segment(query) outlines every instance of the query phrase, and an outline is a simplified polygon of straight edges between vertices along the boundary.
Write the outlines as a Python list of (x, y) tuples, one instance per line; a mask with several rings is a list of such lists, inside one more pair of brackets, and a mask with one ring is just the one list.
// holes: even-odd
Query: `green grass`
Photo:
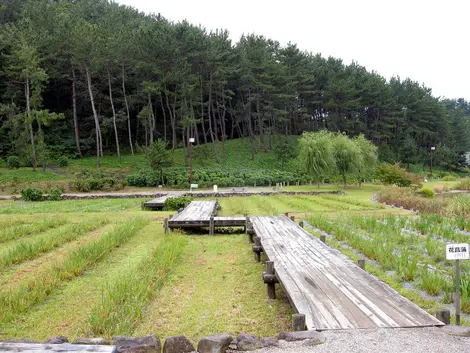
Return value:
[(48, 229), (55, 228), (62, 225), (66, 223), (65, 219), (57, 218), (59, 219), (54, 219), (44, 220), (27, 224), (23, 223), (13, 224), (9, 226), (0, 226), (0, 243), (7, 242), (5, 241), (13, 240), (18, 238), (36, 233), (41, 233)]
[(15, 169), (11, 170), (6, 168), (0, 168), (0, 183), (33, 183), (45, 181), (58, 181), (66, 179), (65, 177), (59, 174), (46, 170), (45, 174), (40, 168), (35, 171), (31, 168), (23, 168)]

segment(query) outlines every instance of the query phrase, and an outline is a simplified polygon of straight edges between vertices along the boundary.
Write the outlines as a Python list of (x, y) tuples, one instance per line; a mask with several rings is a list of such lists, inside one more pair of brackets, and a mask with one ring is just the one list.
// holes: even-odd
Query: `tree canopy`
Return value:
[[(306, 131), (314, 132), (324, 130), (343, 133), (349, 137), (363, 136), (378, 147), (380, 159), (392, 162), (415, 163), (428, 161), (430, 146), (443, 147), (442, 155), (453, 157), (451, 166), (462, 162), (464, 153), (470, 150), (470, 103), (463, 99), (443, 99), (433, 96), (430, 88), (409, 78), (394, 77), (389, 80), (355, 62), (346, 65), (341, 59), (305, 52), (292, 43), (282, 46), (276, 40), (253, 34), (244, 35), (236, 43), (232, 43), (226, 30), (209, 31), (184, 21), (177, 23), (156, 14), (146, 15), (134, 9), (105, 0), (7, 0), (0, 8), (0, 156), (18, 155), (25, 165), (36, 165), (38, 143), (53, 154), (75, 156), (96, 155), (98, 164), (104, 153), (133, 153), (138, 148), (161, 138), (173, 148), (187, 147), (190, 136), (196, 139), (195, 145), (213, 142), (211, 155), (220, 162), (224, 157), (224, 143), (230, 138), (249, 137), (253, 160), (257, 153), (267, 153), (278, 147), (283, 166), (289, 151), (283, 144), (286, 135), (300, 135)], [(344, 150), (349, 141), (338, 139), (334, 154), (345, 157), (338, 169), (350, 170), (347, 161), (355, 159), (355, 148)], [(37, 117), (42, 110), (61, 115), (49, 124), (42, 124)]]

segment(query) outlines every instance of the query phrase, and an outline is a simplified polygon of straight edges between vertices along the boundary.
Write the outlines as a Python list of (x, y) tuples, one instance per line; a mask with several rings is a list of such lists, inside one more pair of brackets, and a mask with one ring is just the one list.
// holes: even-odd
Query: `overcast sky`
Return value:
[(159, 13), (167, 19), (177, 22), (185, 19), (194, 24), (200, 24), (209, 30), (220, 28), (228, 29), (234, 42), (244, 33), (255, 33), (277, 40), (283, 45), (290, 41), (297, 44), (300, 49), (327, 56), (331, 55), (343, 59), (346, 64), (354, 60), (388, 78), (394, 75), (418, 81), (433, 89), (433, 95), (451, 98), (463, 97), (470, 101), (470, 0), (239, 0), (231, 1), (207, 0), (114, 0), (119, 3), (133, 6), (141, 11)]

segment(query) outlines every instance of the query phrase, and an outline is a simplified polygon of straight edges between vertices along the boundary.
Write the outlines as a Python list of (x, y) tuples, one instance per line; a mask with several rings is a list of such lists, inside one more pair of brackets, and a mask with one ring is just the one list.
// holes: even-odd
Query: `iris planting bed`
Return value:
[[(451, 242), (468, 242), (470, 234), (470, 223), (467, 219), (457, 218), (452, 219), (437, 215), (423, 215), (419, 217), (399, 217), (392, 215), (377, 217), (359, 217), (330, 219), (314, 215), (308, 218), (308, 222), (311, 226), (310, 231), (316, 235), (326, 235), (330, 243), (354, 258), (360, 258), (365, 257), (371, 268), (378, 270), (397, 284), (401, 290), (415, 292), (415, 294), (408, 293), (414, 301), (432, 312), (438, 307), (453, 303), (455, 288), (455, 262), (445, 260), (445, 244)], [(470, 264), (467, 260), (461, 262), (462, 279), (461, 292), (463, 313), (470, 314)], [(428, 301), (435, 301), (434, 305)]]

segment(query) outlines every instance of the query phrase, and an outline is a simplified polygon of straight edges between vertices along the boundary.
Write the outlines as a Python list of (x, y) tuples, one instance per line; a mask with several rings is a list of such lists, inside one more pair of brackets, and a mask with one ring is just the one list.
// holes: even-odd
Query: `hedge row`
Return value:
[[(223, 187), (260, 186), (269, 186), (278, 183), (289, 183), (293, 184), (298, 182), (303, 183), (309, 182), (309, 178), (304, 175), (299, 175), (288, 172), (276, 170), (231, 170), (209, 169), (197, 169), (193, 171), (193, 183), (199, 184), (201, 188), (209, 187), (216, 185)], [(162, 184), (168, 186), (175, 188), (189, 188), (189, 171), (184, 168), (169, 168), (163, 171), (163, 181), (160, 173), (149, 170), (143, 170), (127, 176), (127, 182), (129, 186), (146, 187), (154, 187)]]

